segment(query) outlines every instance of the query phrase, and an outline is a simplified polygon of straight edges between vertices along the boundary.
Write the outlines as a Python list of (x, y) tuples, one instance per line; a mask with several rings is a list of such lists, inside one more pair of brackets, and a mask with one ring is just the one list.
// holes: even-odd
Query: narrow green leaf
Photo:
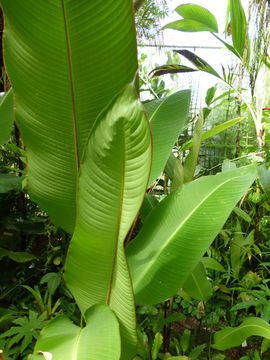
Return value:
[(37, 257), (27, 252), (17, 252), (9, 250), (2, 248), (0, 248), (0, 259), (1, 259), (6, 256), (13, 260), (14, 261), (20, 263), (22, 263), (30, 261), (34, 259), (37, 259)]
[(239, 276), (239, 274), (242, 264), (241, 256), (242, 252), (242, 248), (244, 241), (244, 237), (242, 233), (241, 225), (240, 225), (239, 221), (237, 221), (236, 230), (234, 234), (233, 238), (231, 242), (230, 251), (231, 267), (232, 265), (233, 276), (237, 279)]
[[(212, 128), (212, 129), (202, 134), (202, 141), (204, 141), (214, 136), (227, 129), (245, 119), (245, 117), (241, 117), (233, 119), (232, 119), (225, 122)], [(193, 141), (191, 138), (191, 140), (183, 144), (180, 150), (181, 152), (186, 150), (193, 146)]]
[(27, 148), (29, 183), (28, 189), (33, 200), (38, 202), (41, 208), (47, 212), (55, 223), (69, 232), (73, 232), (76, 216), (76, 191), (80, 164), (89, 133), (99, 113), (126, 84), (132, 81), (137, 68), (136, 41), (133, 14), (132, 1), (121, 0), (117, 1), (113, 0), (80, 1), (80, 7), (76, 1), (62, 0), (58, 1), (50, 0), (0, 0), (5, 16), (4, 46), (5, 63), (15, 96), (16, 120), (21, 131)]
[(14, 119), (13, 108), (13, 97), (12, 90), (9, 90), (6, 94), (0, 97), (0, 130), (1, 128), (0, 135), (0, 145), (2, 145), (8, 142), (10, 138), (11, 130)]
[(262, 342), (261, 349), (261, 354), (262, 354), (270, 348), (270, 339), (266, 339), (264, 338)]
[(188, 50), (173, 50), (183, 56), (187, 59), (199, 70), (210, 74), (222, 80), (222, 79), (218, 73), (204, 60), (195, 54), (191, 52)]
[(198, 160), (202, 138), (203, 129), (204, 121), (203, 113), (201, 110), (200, 113), (194, 129), (193, 136), (193, 145), (188, 154), (185, 160), (183, 169), (184, 173), (184, 183), (191, 181), (193, 178), (196, 167)]
[[(172, 148), (183, 128), (187, 120), (190, 102), (190, 90), (181, 90), (165, 98), (162, 102), (158, 101), (158, 106), (152, 114), (150, 118), (150, 123), (153, 139), (153, 158), (150, 178), (149, 181), (150, 186), (161, 174), (165, 166), (171, 152)], [(145, 104), (146, 112), (149, 105)]]
[(191, 334), (191, 330), (187, 329), (185, 329), (183, 335), (181, 336), (180, 343), (183, 353), (185, 353), (188, 349), (190, 346), (190, 340)]
[(171, 28), (182, 31), (189, 31), (194, 32), (203, 31), (218, 32), (218, 26), (217, 21), (214, 15), (210, 11), (205, 8), (195, 4), (184, 4), (176, 8), (177, 13), (185, 19), (167, 25), (163, 28)]
[(241, 3), (241, 0), (229, 0), (229, 9), (231, 21), (231, 33), (234, 47), (241, 57), (242, 59), (245, 46), (246, 39), (247, 23), (245, 13)]
[(151, 353), (152, 359), (153, 360), (157, 360), (159, 352), (163, 343), (163, 337), (160, 333), (156, 333), (155, 336), (153, 344)]
[(251, 317), (244, 320), (242, 324), (236, 328), (228, 327), (214, 334), (214, 344), (212, 347), (219, 350), (226, 350), (226, 349), (238, 346), (242, 344), (244, 340), (251, 336), (260, 336), (265, 338), (269, 340), (270, 338), (270, 325), (264, 320), (259, 318)]
[(249, 223), (251, 223), (252, 219), (245, 211), (238, 207), (235, 207), (233, 210), (236, 215), (240, 217), (244, 220)]
[(221, 272), (225, 272), (225, 268), (216, 260), (212, 258), (208, 257), (203, 257), (201, 260), (201, 262), (204, 266), (205, 268), (210, 269)]
[[(102, 359), (107, 360), (120, 360), (120, 350), (121, 346), (120, 341), (119, 326), (116, 318), (112, 311), (106, 305), (95, 305), (88, 310), (85, 314), (86, 325), (83, 329), (75, 325), (65, 316), (59, 316), (52, 320), (42, 331), (34, 350), (35, 353), (42, 352), (48, 352), (52, 354), (52, 360), (98, 360)], [(42, 359), (36, 355), (31, 359)]]
[(151, 139), (150, 128), (143, 109), (136, 95), (132, 85), (128, 85), (100, 115), (90, 136), (84, 158), (81, 165), (79, 182), (77, 223), (67, 256), (65, 277), (66, 282), (82, 312), (94, 304), (99, 303), (107, 303), (119, 318), (123, 346), (122, 353), (123, 359), (128, 359), (132, 357), (136, 343), (136, 328), (135, 313), (132, 288), (124, 251), (124, 241), (129, 229), (135, 218), (143, 201), (151, 166)]
[(183, 285), (183, 289), (188, 295), (197, 300), (202, 301), (206, 301), (211, 297), (212, 293), (212, 289), (210, 284), (206, 277), (206, 275), (205, 270), (203, 265), (200, 261), (198, 264), (192, 272), (184, 283)]
[(207, 106), (210, 106), (213, 100), (217, 89), (216, 86), (214, 86), (210, 88), (207, 91), (206, 97), (205, 98), (205, 102)]
[(127, 246), (127, 254), (134, 288), (136, 303), (141, 304), (153, 304), (158, 303), (172, 296), (180, 288), (222, 227), (233, 208), (254, 180), (257, 171), (254, 165), (211, 176), (204, 177), (184, 185), (178, 190), (173, 192), (154, 209), (147, 219), (137, 237)]
[(228, 43), (222, 39), (217, 35), (213, 33), (212, 35), (216, 38), (231, 52), (235, 55), (241, 60), (241, 56), (237, 50), (235, 49), (237, 48), (235, 48)]

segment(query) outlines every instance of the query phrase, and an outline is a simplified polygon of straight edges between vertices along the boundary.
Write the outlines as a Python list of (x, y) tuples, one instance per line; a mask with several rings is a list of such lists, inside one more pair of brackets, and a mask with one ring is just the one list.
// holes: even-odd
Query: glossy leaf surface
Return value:
[[(115, 316), (111, 310), (105, 305), (95, 305), (87, 311), (85, 315), (86, 325), (84, 328), (79, 327), (74, 324), (65, 316), (59, 316), (52, 320), (42, 331), (34, 350), (35, 354), (40, 353), (52, 353), (52, 360), (98, 360), (102, 359), (107, 360), (119, 360), (121, 346), (119, 330), (119, 325)], [(30, 358), (36, 360), (44, 358), (42, 355), (35, 355)]]
[(13, 95), (11, 90), (9, 90), (6, 94), (0, 97), (0, 145), (2, 145), (8, 142), (10, 138), (10, 136), (12, 125), (14, 120), (13, 109)]
[(251, 317), (253, 318), (248, 318), (239, 326), (235, 328), (228, 327), (221, 330), (214, 334), (214, 344), (212, 347), (219, 350), (225, 350), (229, 348), (238, 346), (242, 344), (248, 337), (253, 336), (260, 336), (270, 340), (270, 326), (264, 319), (259, 318)]
[(222, 227), (233, 208), (254, 180), (257, 170), (252, 166), (229, 171), (213, 176), (204, 177), (182, 186), (179, 190), (172, 193), (155, 208), (149, 216), (137, 237), (127, 246), (127, 254), (134, 286), (135, 299), (138, 304), (153, 304), (161, 302), (175, 294), (187, 278)]
[(130, 359), (129, 355), (136, 343), (136, 332), (135, 313), (132, 288), (124, 251), (124, 241), (128, 231), (138, 212), (145, 193), (150, 171), (152, 150), (150, 128), (143, 109), (132, 86), (130, 84), (109, 106), (98, 118), (90, 135), (84, 158), (81, 165), (78, 196), (77, 223), (66, 260), (66, 282), (82, 312), (94, 304), (99, 303), (105, 303), (111, 307), (117, 316), (120, 322), (121, 335), (123, 339), (123, 359)]
[(217, 21), (214, 15), (208, 10), (198, 5), (194, 4), (185, 4), (176, 8), (176, 12), (184, 18), (183, 20), (176, 21), (165, 26), (165, 28), (171, 28), (182, 31), (193, 32), (203, 31), (218, 32), (218, 28)]
[(91, 129), (99, 113), (126, 84), (132, 81), (137, 68), (136, 45), (132, 1), (97, 0), (93, 1), (83, 0), (79, 2), (71, 0), (1, 0), (5, 18), (5, 30), (4, 43), (7, 71), (13, 87), (16, 106), (16, 119), (23, 136), (27, 149), (29, 184), (28, 188), (31, 196), (51, 217), (55, 223), (69, 232), (73, 231), (76, 214), (76, 193), (78, 174), (83, 152)]
[(145, 103), (145, 108), (148, 113), (148, 107), (151, 111), (150, 122), (153, 139), (153, 158), (150, 178), (149, 181), (149, 186), (161, 175), (173, 147), (187, 120), (190, 102), (190, 90), (181, 90), (165, 98), (161, 101), (157, 99), (157, 105), (154, 111), (152, 111), (154, 105), (150, 103)]

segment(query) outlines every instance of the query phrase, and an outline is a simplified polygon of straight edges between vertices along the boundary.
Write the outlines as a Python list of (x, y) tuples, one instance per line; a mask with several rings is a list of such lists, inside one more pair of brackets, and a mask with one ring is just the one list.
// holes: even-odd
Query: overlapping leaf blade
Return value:
[(66, 265), (66, 281), (74, 296), (82, 312), (95, 303), (105, 303), (111, 306), (119, 319), (123, 344), (123, 359), (129, 359), (136, 342), (135, 315), (131, 283), (124, 252), (124, 240), (143, 200), (150, 172), (151, 158), (151, 137), (149, 125), (142, 107), (130, 84), (110, 105), (99, 117), (90, 135), (84, 158), (81, 165), (79, 182), (77, 222), (73, 238), (70, 245)]
[(23, 135), (28, 151), (29, 190), (32, 197), (51, 217), (59, 225), (69, 232), (74, 231), (77, 178), (83, 151), (91, 128), (98, 114), (119, 91), (133, 79), (137, 67), (136, 48), (132, 1), (97, 0), (93, 1), (83, 0), (79, 2), (71, 0), (0, 0), (5, 16), (5, 38), (4, 42), (7, 71), (14, 90), (16, 105), (16, 118)]
[(256, 171), (252, 166), (221, 173), (215, 176), (204, 177), (183, 186), (178, 190), (172, 193), (155, 208), (146, 220), (142, 229), (138, 235), (127, 247), (127, 255), (133, 281), (135, 299), (138, 304), (154, 304), (162, 301), (172, 296), (183, 283), (201, 258), (221, 228), (239, 199), (254, 180)]
[[(81, 328), (72, 323), (66, 316), (59, 316), (52, 320), (47, 327), (42, 330), (40, 337), (35, 347), (35, 353), (46, 352), (52, 354), (54, 360), (98, 360), (102, 359), (107, 360), (119, 360), (121, 346), (119, 330), (119, 325), (115, 316), (111, 310), (105, 305), (95, 305), (85, 313), (86, 324), (85, 328)], [(45, 358), (40, 355), (35, 355), (30, 358), (33, 360), (41, 360)]]
[(190, 90), (181, 90), (169, 96), (164, 99), (155, 101), (156, 105), (154, 110), (153, 102), (145, 104), (146, 111), (149, 113), (150, 122), (153, 139), (153, 157), (151, 173), (149, 181), (150, 186), (161, 174), (170, 155), (172, 148), (183, 128), (187, 120), (190, 102)]

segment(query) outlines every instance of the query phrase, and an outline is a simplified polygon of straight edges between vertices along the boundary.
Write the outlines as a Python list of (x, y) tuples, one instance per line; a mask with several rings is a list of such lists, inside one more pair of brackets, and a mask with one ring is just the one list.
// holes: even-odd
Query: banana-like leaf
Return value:
[(134, 287), (135, 299), (138, 304), (156, 304), (174, 295), (182, 285), (201, 258), (216, 236), (236, 204), (254, 180), (256, 173), (256, 169), (253, 165), (211, 176), (204, 177), (184, 185), (178, 190), (173, 192), (154, 209), (146, 220), (139, 234), (127, 247), (127, 255)]
[(56, 1), (52, 0), (1, 0), (5, 18), (5, 28), (4, 43), (6, 68), (13, 87), (16, 106), (16, 119), (23, 136), (27, 149), (29, 182), (28, 187), (31, 196), (51, 217), (55, 223), (69, 232), (73, 232), (76, 215), (76, 194), (78, 175), (83, 152), (91, 129), (99, 113), (126, 84), (132, 81), (137, 68), (136, 43), (132, 5), (132, 1), (120, 0), (73, 1), (69, 0)]
[(65, 316), (59, 316), (52, 320), (42, 331), (34, 350), (35, 355), (31, 355), (31, 360), (42, 360), (45, 356), (35, 354), (50, 353), (52, 356), (52, 360), (114, 360), (120, 360), (121, 343), (119, 329), (119, 325), (115, 316), (108, 306), (104, 305), (96, 305), (87, 310), (85, 316), (86, 326), (83, 328), (77, 326)]
[(184, 18), (183, 20), (176, 21), (165, 26), (164, 28), (171, 28), (182, 31), (193, 32), (203, 31), (218, 32), (218, 26), (217, 21), (214, 15), (208, 10), (198, 5), (194, 4), (185, 4), (176, 8), (176, 12)]
[(218, 73), (204, 60), (195, 54), (188, 50), (173, 50), (175, 51), (186, 58), (187, 59), (199, 70), (210, 74), (222, 80), (222, 79)]
[(0, 145), (2, 145), (8, 142), (10, 138), (10, 136), (12, 125), (14, 120), (13, 111), (13, 97), (12, 90), (9, 90), (6, 94), (0, 97)]
[(148, 114), (148, 107), (151, 115), (149, 119), (153, 138), (153, 157), (151, 173), (149, 181), (150, 186), (161, 174), (170, 155), (172, 148), (183, 128), (187, 120), (190, 102), (190, 90), (181, 90), (167, 97), (163, 101), (157, 100), (157, 106), (153, 112), (153, 103), (145, 103), (145, 108)]
[(214, 334), (214, 344), (211, 346), (214, 348), (222, 351), (230, 348), (238, 346), (242, 344), (244, 340), (251, 336), (260, 336), (270, 340), (270, 325), (264, 320), (260, 318), (251, 317), (244, 320), (242, 324), (236, 328), (228, 327), (221, 330)]
[(77, 221), (74, 234), (69, 249), (66, 262), (66, 282), (82, 312), (94, 304), (99, 303), (105, 303), (111, 307), (119, 319), (123, 344), (122, 355), (124, 360), (131, 358), (132, 349), (136, 344), (136, 330), (135, 313), (132, 288), (124, 251), (124, 240), (131, 225), (138, 212), (146, 190), (150, 171), (152, 150), (150, 127), (143, 109), (132, 86), (130, 84), (109, 106), (98, 118), (90, 135), (84, 158), (81, 163), (78, 198)]
[(203, 265), (200, 261), (198, 264), (192, 272), (184, 283), (183, 285), (183, 289), (188, 295), (197, 300), (202, 301), (206, 301), (211, 297), (212, 293), (212, 289), (210, 284), (208, 280), (207, 279), (205, 270)]

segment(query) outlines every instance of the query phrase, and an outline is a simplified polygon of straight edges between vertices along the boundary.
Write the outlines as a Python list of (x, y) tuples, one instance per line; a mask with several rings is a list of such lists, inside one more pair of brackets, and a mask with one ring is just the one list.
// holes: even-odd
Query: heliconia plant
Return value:
[(12, 85), (15, 104), (15, 114), (27, 151), (28, 190), (30, 195), (57, 225), (73, 235), (68, 251), (65, 269), (65, 280), (81, 311), (83, 320), (79, 328), (65, 316), (56, 317), (43, 329), (34, 349), (34, 360), (50, 353), (54, 360), (85, 360), (116, 359), (131, 360), (136, 354), (136, 327), (135, 304), (155, 304), (175, 294), (195, 268), (234, 207), (255, 179), (256, 169), (252, 166), (202, 178), (186, 184), (170, 194), (146, 216), (143, 227), (135, 239), (124, 249), (125, 239), (141, 207), (147, 188), (161, 175), (174, 142), (184, 126), (188, 112), (190, 91), (183, 91), (147, 105), (150, 123), (145, 110), (138, 98), (136, 82), (137, 58), (132, 0), (107, 1), (45, 0), (0, 0), (5, 17), (4, 49), (6, 69)]

